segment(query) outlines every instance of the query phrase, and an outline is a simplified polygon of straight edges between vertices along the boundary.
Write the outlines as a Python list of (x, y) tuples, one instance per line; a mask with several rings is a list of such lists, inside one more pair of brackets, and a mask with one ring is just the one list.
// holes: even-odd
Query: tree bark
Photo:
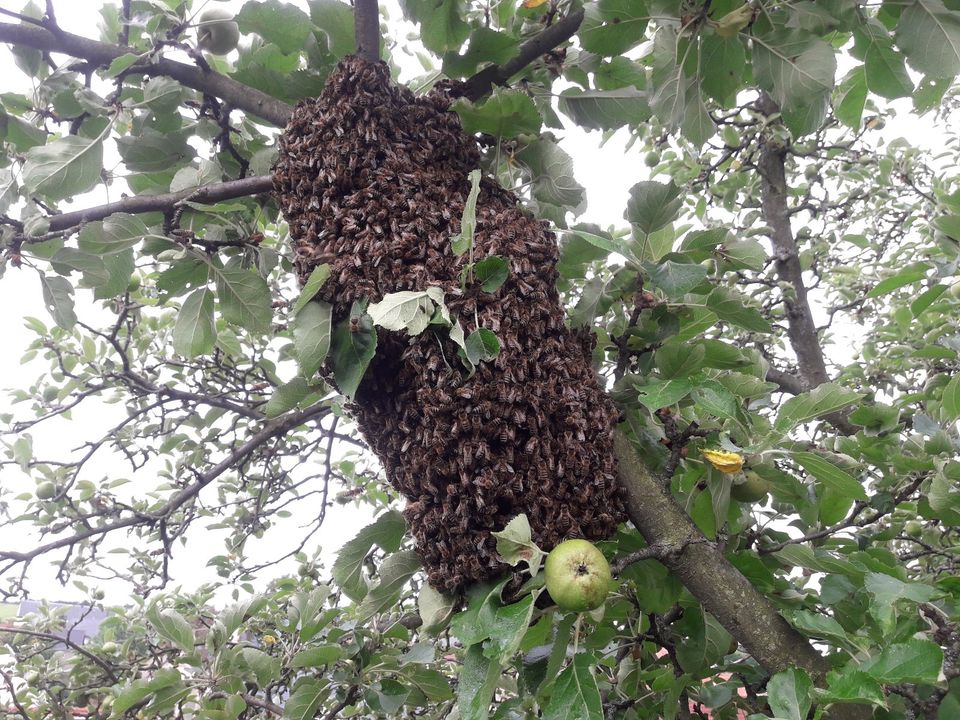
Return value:
[[(830, 380), (825, 361), (825, 357), (811, 309), (803, 276), (798, 246), (790, 222), (785, 165), (787, 147), (767, 138), (762, 145), (758, 165), (761, 182), (761, 209), (764, 220), (771, 229), (772, 255), (778, 278), (792, 287), (794, 297), (785, 296), (783, 301), (787, 322), (787, 335), (796, 358), (800, 375), (807, 387), (812, 389)], [(834, 412), (825, 417), (840, 433), (853, 434), (859, 429), (849, 421), (844, 413)], [(762, 92), (756, 106), (769, 117), (779, 112), (779, 108), (766, 92)]]
[(369, 62), (378, 62), (380, 59), (379, 55), (380, 37), (379, 8), (377, 0), (355, 0), (354, 6), (356, 54)]

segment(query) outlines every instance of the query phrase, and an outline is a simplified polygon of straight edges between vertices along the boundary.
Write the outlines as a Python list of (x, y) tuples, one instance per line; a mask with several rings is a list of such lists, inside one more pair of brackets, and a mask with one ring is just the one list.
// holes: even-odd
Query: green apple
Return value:
[(48, 500), (54, 497), (57, 491), (56, 485), (50, 481), (43, 481), (37, 487), (36, 494), (39, 499)]
[(201, 13), (196, 24), (198, 33), (197, 44), (199, 48), (212, 54), (223, 55), (227, 54), (236, 48), (239, 41), (240, 34), (238, 25), (234, 18), (234, 13), (224, 8), (212, 8)]
[(554, 602), (563, 610), (581, 612), (594, 610), (603, 604), (609, 591), (611, 576), (610, 566), (599, 549), (587, 540), (574, 539), (565, 541), (556, 546), (547, 556), (545, 564), (546, 588)]
[(737, 501), (745, 503), (754, 503), (763, 500), (769, 492), (770, 488), (770, 483), (754, 471), (748, 470), (743, 472), (744, 477), (744, 481), (740, 483), (731, 485), (730, 496)]
[(914, 538), (918, 538), (922, 535), (923, 529), (923, 525), (919, 521), (913, 520), (906, 523), (904, 527), (904, 531), (907, 536)]
[(960, 279), (951, 285), (949, 289), (949, 292), (954, 299), (960, 299)]

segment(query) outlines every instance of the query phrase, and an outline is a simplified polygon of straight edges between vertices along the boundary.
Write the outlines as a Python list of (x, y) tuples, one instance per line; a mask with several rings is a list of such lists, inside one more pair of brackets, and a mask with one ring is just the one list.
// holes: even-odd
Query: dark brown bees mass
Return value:
[(468, 257), (456, 257), (451, 249), (469, 191), (468, 173), (481, 163), (475, 140), (465, 134), (442, 89), (420, 98), (390, 82), (388, 66), (346, 57), (332, 73), (321, 97), (300, 103), (282, 137), (273, 181), (293, 239), (296, 269), (302, 284), (318, 264), (329, 263), (332, 272), (319, 297), (334, 305), (335, 322), (346, 319), (353, 301), (364, 297), (374, 303), (390, 292), (443, 288), (448, 306), (468, 334), (479, 325), (496, 333), (503, 349), (495, 361), (481, 363), (469, 378), (445, 329), (428, 329), (416, 337), (378, 329), (378, 350), (357, 392), (352, 412), (393, 486), (409, 500), (405, 513), (432, 586), (452, 593), (504, 571), (491, 534), (521, 512), (529, 517), (535, 541), (546, 551), (568, 537), (609, 538), (623, 516), (623, 500), (615, 477), (612, 432), (618, 414), (600, 387), (590, 364), (592, 335), (567, 329), (555, 285), (558, 251), (553, 233), (519, 207), (516, 196), (488, 178), (481, 181), (473, 259), (499, 254), (509, 262), (508, 282), (492, 294), (471, 285), (462, 290), (459, 276)]

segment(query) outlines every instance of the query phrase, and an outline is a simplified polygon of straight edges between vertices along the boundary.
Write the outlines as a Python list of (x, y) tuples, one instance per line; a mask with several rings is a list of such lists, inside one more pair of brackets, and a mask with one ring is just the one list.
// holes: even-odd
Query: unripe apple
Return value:
[(923, 525), (919, 521), (911, 520), (905, 524), (904, 531), (907, 536), (914, 538), (918, 538), (922, 535), (923, 529)]
[(767, 495), (770, 489), (770, 483), (754, 471), (747, 469), (744, 473), (744, 482), (732, 485), (730, 491), (730, 496), (737, 501), (745, 503), (754, 503), (763, 500)]
[(212, 54), (223, 55), (227, 54), (236, 48), (239, 41), (239, 28), (231, 11), (221, 8), (212, 8), (202, 12), (197, 21), (197, 44), (199, 48)]
[(42, 500), (48, 500), (54, 497), (57, 491), (56, 485), (50, 481), (44, 481), (37, 486), (36, 493), (37, 497)]
[(954, 299), (960, 300), (960, 279), (951, 285), (949, 289), (949, 292)]
[(603, 604), (608, 594), (611, 578), (610, 566), (599, 549), (587, 540), (574, 539), (565, 541), (556, 546), (547, 556), (545, 564), (546, 588), (554, 602), (563, 610), (580, 612), (594, 610)]

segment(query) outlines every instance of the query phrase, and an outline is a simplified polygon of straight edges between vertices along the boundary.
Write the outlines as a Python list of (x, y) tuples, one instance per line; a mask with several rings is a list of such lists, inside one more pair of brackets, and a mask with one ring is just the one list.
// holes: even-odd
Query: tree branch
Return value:
[[(800, 376), (810, 389), (829, 381), (824, 354), (817, 331), (804, 282), (799, 250), (790, 222), (785, 165), (787, 147), (768, 136), (761, 146), (758, 169), (761, 180), (761, 207), (764, 220), (770, 228), (774, 263), (779, 280), (792, 286), (793, 297), (784, 296), (784, 307), (787, 320), (787, 335), (797, 360)], [(825, 417), (841, 432), (853, 435), (857, 430), (843, 413), (835, 412)], [(779, 112), (779, 108), (766, 92), (762, 91), (756, 107), (767, 116), (772, 116)]]
[(230, 199), (264, 193), (272, 192), (272, 178), (268, 176), (256, 176), (243, 179), (209, 185), (177, 192), (154, 195), (137, 195), (99, 206), (51, 216), (49, 228), (51, 232), (67, 230), (86, 222), (104, 219), (112, 214), (120, 212), (134, 214), (172, 210), (179, 203), (185, 200), (206, 204), (211, 204)]
[(87, 658), (100, 667), (107, 675), (113, 683), (120, 681), (110, 664), (71, 640), (68, 636), (62, 636), (50, 633), (12, 627), (4, 627), (0, 626), (0, 633), (29, 636), (52, 641), (63, 644)]
[(355, 0), (354, 6), (356, 53), (359, 57), (374, 63), (380, 60), (379, 52), (380, 44), (380, 24), (378, 0)]
[(766, 374), (766, 381), (776, 384), (781, 392), (793, 395), (797, 395), (807, 391), (808, 389), (803, 380), (803, 379), (793, 374), (770, 368)]
[[(133, 65), (127, 72), (167, 76), (175, 79), (185, 86), (225, 100), (233, 107), (247, 112), (278, 127), (285, 126), (292, 112), (291, 106), (264, 93), (211, 70), (203, 70), (195, 66), (166, 59), (158, 59)], [(132, 48), (100, 42), (62, 31), (55, 33), (40, 27), (0, 23), (0, 42), (38, 49), (43, 51), (61, 53), (102, 66), (109, 65), (114, 59), (136, 51)]]
[(518, 55), (503, 65), (490, 65), (463, 82), (459, 89), (461, 95), (473, 101), (478, 100), (490, 92), (494, 85), (506, 85), (510, 78), (539, 57), (566, 41), (576, 33), (584, 17), (584, 11), (580, 9), (571, 13), (522, 44), (519, 48)]
[[(741, 643), (768, 672), (775, 673), (795, 666), (807, 670), (818, 684), (822, 683), (831, 664), (810, 645), (807, 639), (791, 627), (767, 598), (759, 592), (723, 555), (716, 545), (705, 538), (689, 517), (638, 458), (629, 439), (617, 431), (614, 442), (619, 462), (618, 480), (626, 491), (628, 516), (651, 547), (664, 549), (661, 560), (683, 583), (699, 601), (737, 641)], [(827, 717), (836, 720), (869, 717), (862, 712), (870, 708), (850, 705), (832, 707)]]

